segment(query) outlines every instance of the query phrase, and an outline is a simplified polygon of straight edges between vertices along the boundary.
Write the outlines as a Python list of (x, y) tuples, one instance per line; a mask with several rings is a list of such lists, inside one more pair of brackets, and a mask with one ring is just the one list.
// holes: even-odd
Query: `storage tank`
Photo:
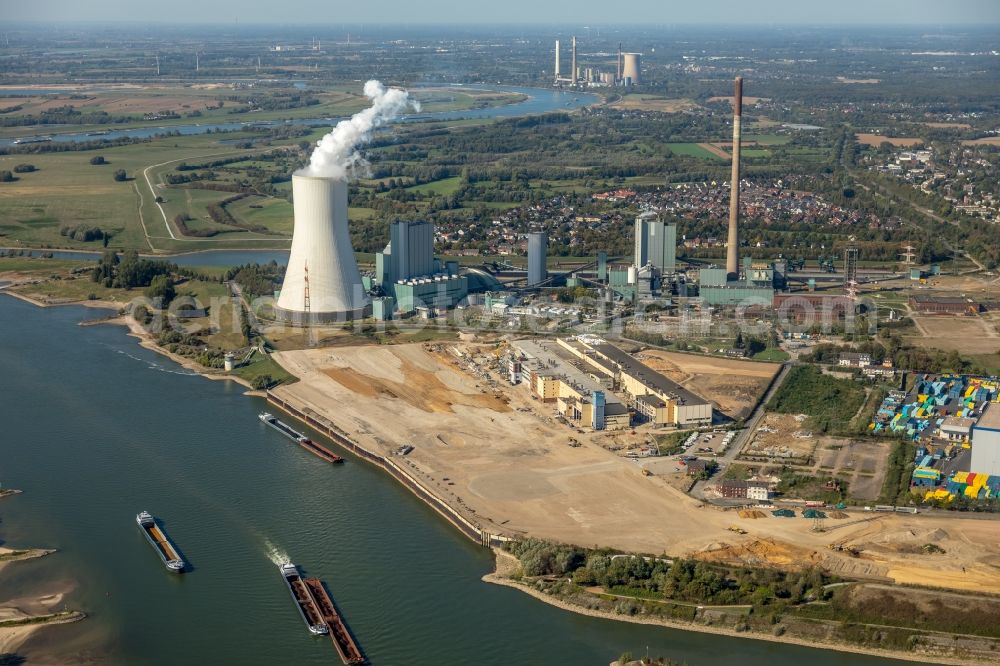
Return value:
[(637, 53), (622, 53), (623, 61), (622, 78), (628, 80), (630, 79), (632, 84), (641, 84), (641, 54)]
[(365, 316), (370, 309), (370, 300), (364, 289), (351, 244), (348, 230), (347, 183), (341, 179), (293, 174), (292, 181), (294, 220), (293, 239), (284, 281), (275, 309), (275, 316), (281, 320), (301, 324), (351, 320)]

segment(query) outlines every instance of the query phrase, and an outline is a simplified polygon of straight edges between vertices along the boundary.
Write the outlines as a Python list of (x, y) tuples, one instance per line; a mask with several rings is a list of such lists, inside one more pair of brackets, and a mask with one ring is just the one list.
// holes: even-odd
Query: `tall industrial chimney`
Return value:
[(575, 84), (578, 80), (577, 73), (577, 56), (576, 37), (573, 35), (572, 40), (571, 69), (570, 76), (571, 81)]
[(616, 82), (622, 79), (623, 64), (622, 55), (622, 45), (623, 44), (619, 43), (618, 48), (617, 59)]
[(348, 230), (347, 183), (341, 179), (293, 174), (292, 182), (294, 217), (294, 229), (291, 250), (283, 285), (275, 309), (276, 317), (281, 320), (304, 324), (351, 320), (365, 316), (371, 303), (362, 285)]
[(555, 39), (555, 60), (554, 77), (557, 81), (560, 77), (560, 41)]
[(738, 228), (739, 206), (741, 138), (742, 92), (743, 78), (736, 76), (735, 81), (733, 104), (734, 111), (733, 126), (732, 161), (730, 203), (727, 248), (727, 257), (726, 268), (729, 279), (734, 280), (738, 279), (739, 264), (739, 233)]

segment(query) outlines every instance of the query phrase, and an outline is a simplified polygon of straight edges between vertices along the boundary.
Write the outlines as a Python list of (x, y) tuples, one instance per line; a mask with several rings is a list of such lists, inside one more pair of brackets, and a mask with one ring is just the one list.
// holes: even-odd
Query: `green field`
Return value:
[(754, 355), (753, 360), (773, 362), (782, 362), (790, 359), (789, 354), (779, 349), (767, 349)]
[[(38, 168), (36, 172), (19, 174), (15, 182), (0, 184), (0, 246), (101, 250), (105, 241), (78, 242), (60, 234), (60, 229), (80, 226), (97, 227), (109, 235), (108, 247), (170, 252), (206, 249), (287, 247), (292, 229), (292, 209), (282, 195), (290, 190), (290, 182), (276, 182), (273, 196), (249, 197), (229, 205), (228, 210), (239, 222), (269, 228), (270, 234), (247, 232), (211, 221), (205, 208), (232, 196), (233, 192), (166, 185), (165, 175), (178, 173), (175, 168), (181, 161), (196, 165), (218, 158), (246, 153), (250, 159), (213, 169), (217, 185), (241, 185), (249, 175), (270, 176), (287, 173), (289, 157), (272, 162), (258, 157), (264, 151), (318, 139), (330, 129), (318, 126), (305, 135), (273, 140), (249, 150), (237, 147), (235, 143), (266, 138), (254, 132), (159, 137), (145, 143), (89, 150), (0, 156), (0, 170), (11, 170), (15, 164), (30, 163)], [(183, 124), (327, 117), (333, 120), (356, 112), (367, 105), (356, 83), (308, 91), (320, 104), (247, 114), (245, 103), (226, 99), (234, 93), (228, 88), (203, 88), (180, 86), (64, 98), (77, 109), (133, 116), (135, 121), (114, 124), (113, 130), (154, 126), (165, 128)], [(416, 90), (425, 112), (471, 109), (517, 103), (524, 95), (444, 89)], [(188, 228), (216, 231), (213, 237), (183, 237), (172, 221), (178, 215), (189, 215)], [(452, 194), (458, 187), (457, 177), (423, 185), (418, 191), (433, 194)], [(23, 113), (34, 114), (53, 97), (25, 98)], [(59, 127), (58, 132), (86, 132), (110, 129), (105, 125), (69, 125)], [(37, 134), (38, 127), (0, 128), (0, 137)], [(142, 113), (170, 109), (182, 117), (144, 121)], [(429, 122), (426, 127), (465, 126), (492, 120)], [(357, 206), (350, 211), (351, 220), (371, 219), (375, 211)], [(117, 183), (112, 176), (117, 169), (124, 169), (130, 180)], [(109, 162), (101, 166), (88, 164), (98, 154)], [(227, 100), (221, 108), (209, 108), (222, 100)], [(153, 200), (162, 196), (162, 211)], [(188, 113), (199, 112), (195, 122)]]
[(461, 177), (455, 176), (414, 186), (407, 188), (409, 191), (428, 194), (446, 196), (452, 195), (460, 189), (462, 182)]
[(681, 155), (700, 158), (712, 161), (722, 161), (722, 158), (701, 147), (696, 143), (668, 143), (667, 146), (675, 155)]
[(791, 137), (787, 135), (761, 134), (752, 134), (743, 136), (743, 144), (753, 142), (762, 145), (783, 145), (788, 143), (791, 141)]

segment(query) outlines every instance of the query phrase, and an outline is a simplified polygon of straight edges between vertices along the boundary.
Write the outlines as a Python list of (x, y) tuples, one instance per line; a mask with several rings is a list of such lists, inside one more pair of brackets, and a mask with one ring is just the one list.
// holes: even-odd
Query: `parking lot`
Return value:
[(947, 479), (955, 473), (961, 471), (968, 471), (971, 466), (971, 449), (956, 447), (954, 457), (950, 460), (943, 459), (935, 462), (934, 467), (942, 472), (942, 478)]
[(711, 458), (721, 455), (726, 451), (740, 431), (727, 431), (717, 430), (703, 433), (693, 433), (684, 441), (685, 454)]

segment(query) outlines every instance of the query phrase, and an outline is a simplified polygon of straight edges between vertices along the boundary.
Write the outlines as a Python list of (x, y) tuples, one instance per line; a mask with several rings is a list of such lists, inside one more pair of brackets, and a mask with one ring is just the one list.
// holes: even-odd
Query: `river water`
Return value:
[[(329, 640), (308, 636), (273, 562), (287, 557), (326, 582), (373, 664), (435, 665), (448, 664), (607, 664), (625, 651), (659, 654), (693, 665), (741, 662), (745, 666), (808, 663), (812, 666), (889, 664), (887, 660), (587, 618), (550, 607), (516, 590), (485, 584), (478, 579), (492, 568), (492, 554), (467, 540), (383, 473), (345, 453), (346, 465), (333, 467), (310, 455), (255, 418), (266, 405), (231, 382), (206, 380), (141, 347), (118, 326), (78, 327), (78, 322), (104, 314), (77, 306), (41, 309), (0, 294), (0, 375), (5, 379), (0, 409), (0, 481), (25, 493), (0, 502), (0, 535), (8, 546), (56, 547), (60, 552), (40, 560), (13, 564), (3, 572), (0, 599), (71, 589), (66, 603), (89, 614), (84, 622), (44, 629), (20, 651), (32, 663), (169, 664), (339, 664)], [(157, 515), (194, 570), (181, 576), (168, 573), (135, 525), (134, 515), (144, 508)]]
[[(202, 134), (211, 131), (231, 131), (257, 127), (266, 128), (284, 125), (333, 126), (343, 117), (326, 117), (322, 118), (298, 118), (281, 121), (239, 121), (219, 123), (188, 123), (165, 125), (152, 125), (145, 127), (126, 129), (115, 129), (112, 124), (101, 130), (86, 132), (63, 132), (58, 125), (44, 127), (41, 132), (17, 138), (0, 139), (0, 146), (10, 146), (18, 142), (29, 143), (45, 140), (55, 142), (77, 142), (97, 140), (111, 140), (125, 137), (139, 139), (151, 137), (169, 132), (190, 135)], [(497, 85), (467, 85), (450, 87), (518, 93), (528, 96), (523, 101), (501, 106), (472, 109), (421, 113), (403, 117), (395, 122), (416, 122), (424, 120), (447, 120), (510, 117), (564, 110), (570, 110), (597, 103), (601, 98), (594, 94), (547, 89)]]

